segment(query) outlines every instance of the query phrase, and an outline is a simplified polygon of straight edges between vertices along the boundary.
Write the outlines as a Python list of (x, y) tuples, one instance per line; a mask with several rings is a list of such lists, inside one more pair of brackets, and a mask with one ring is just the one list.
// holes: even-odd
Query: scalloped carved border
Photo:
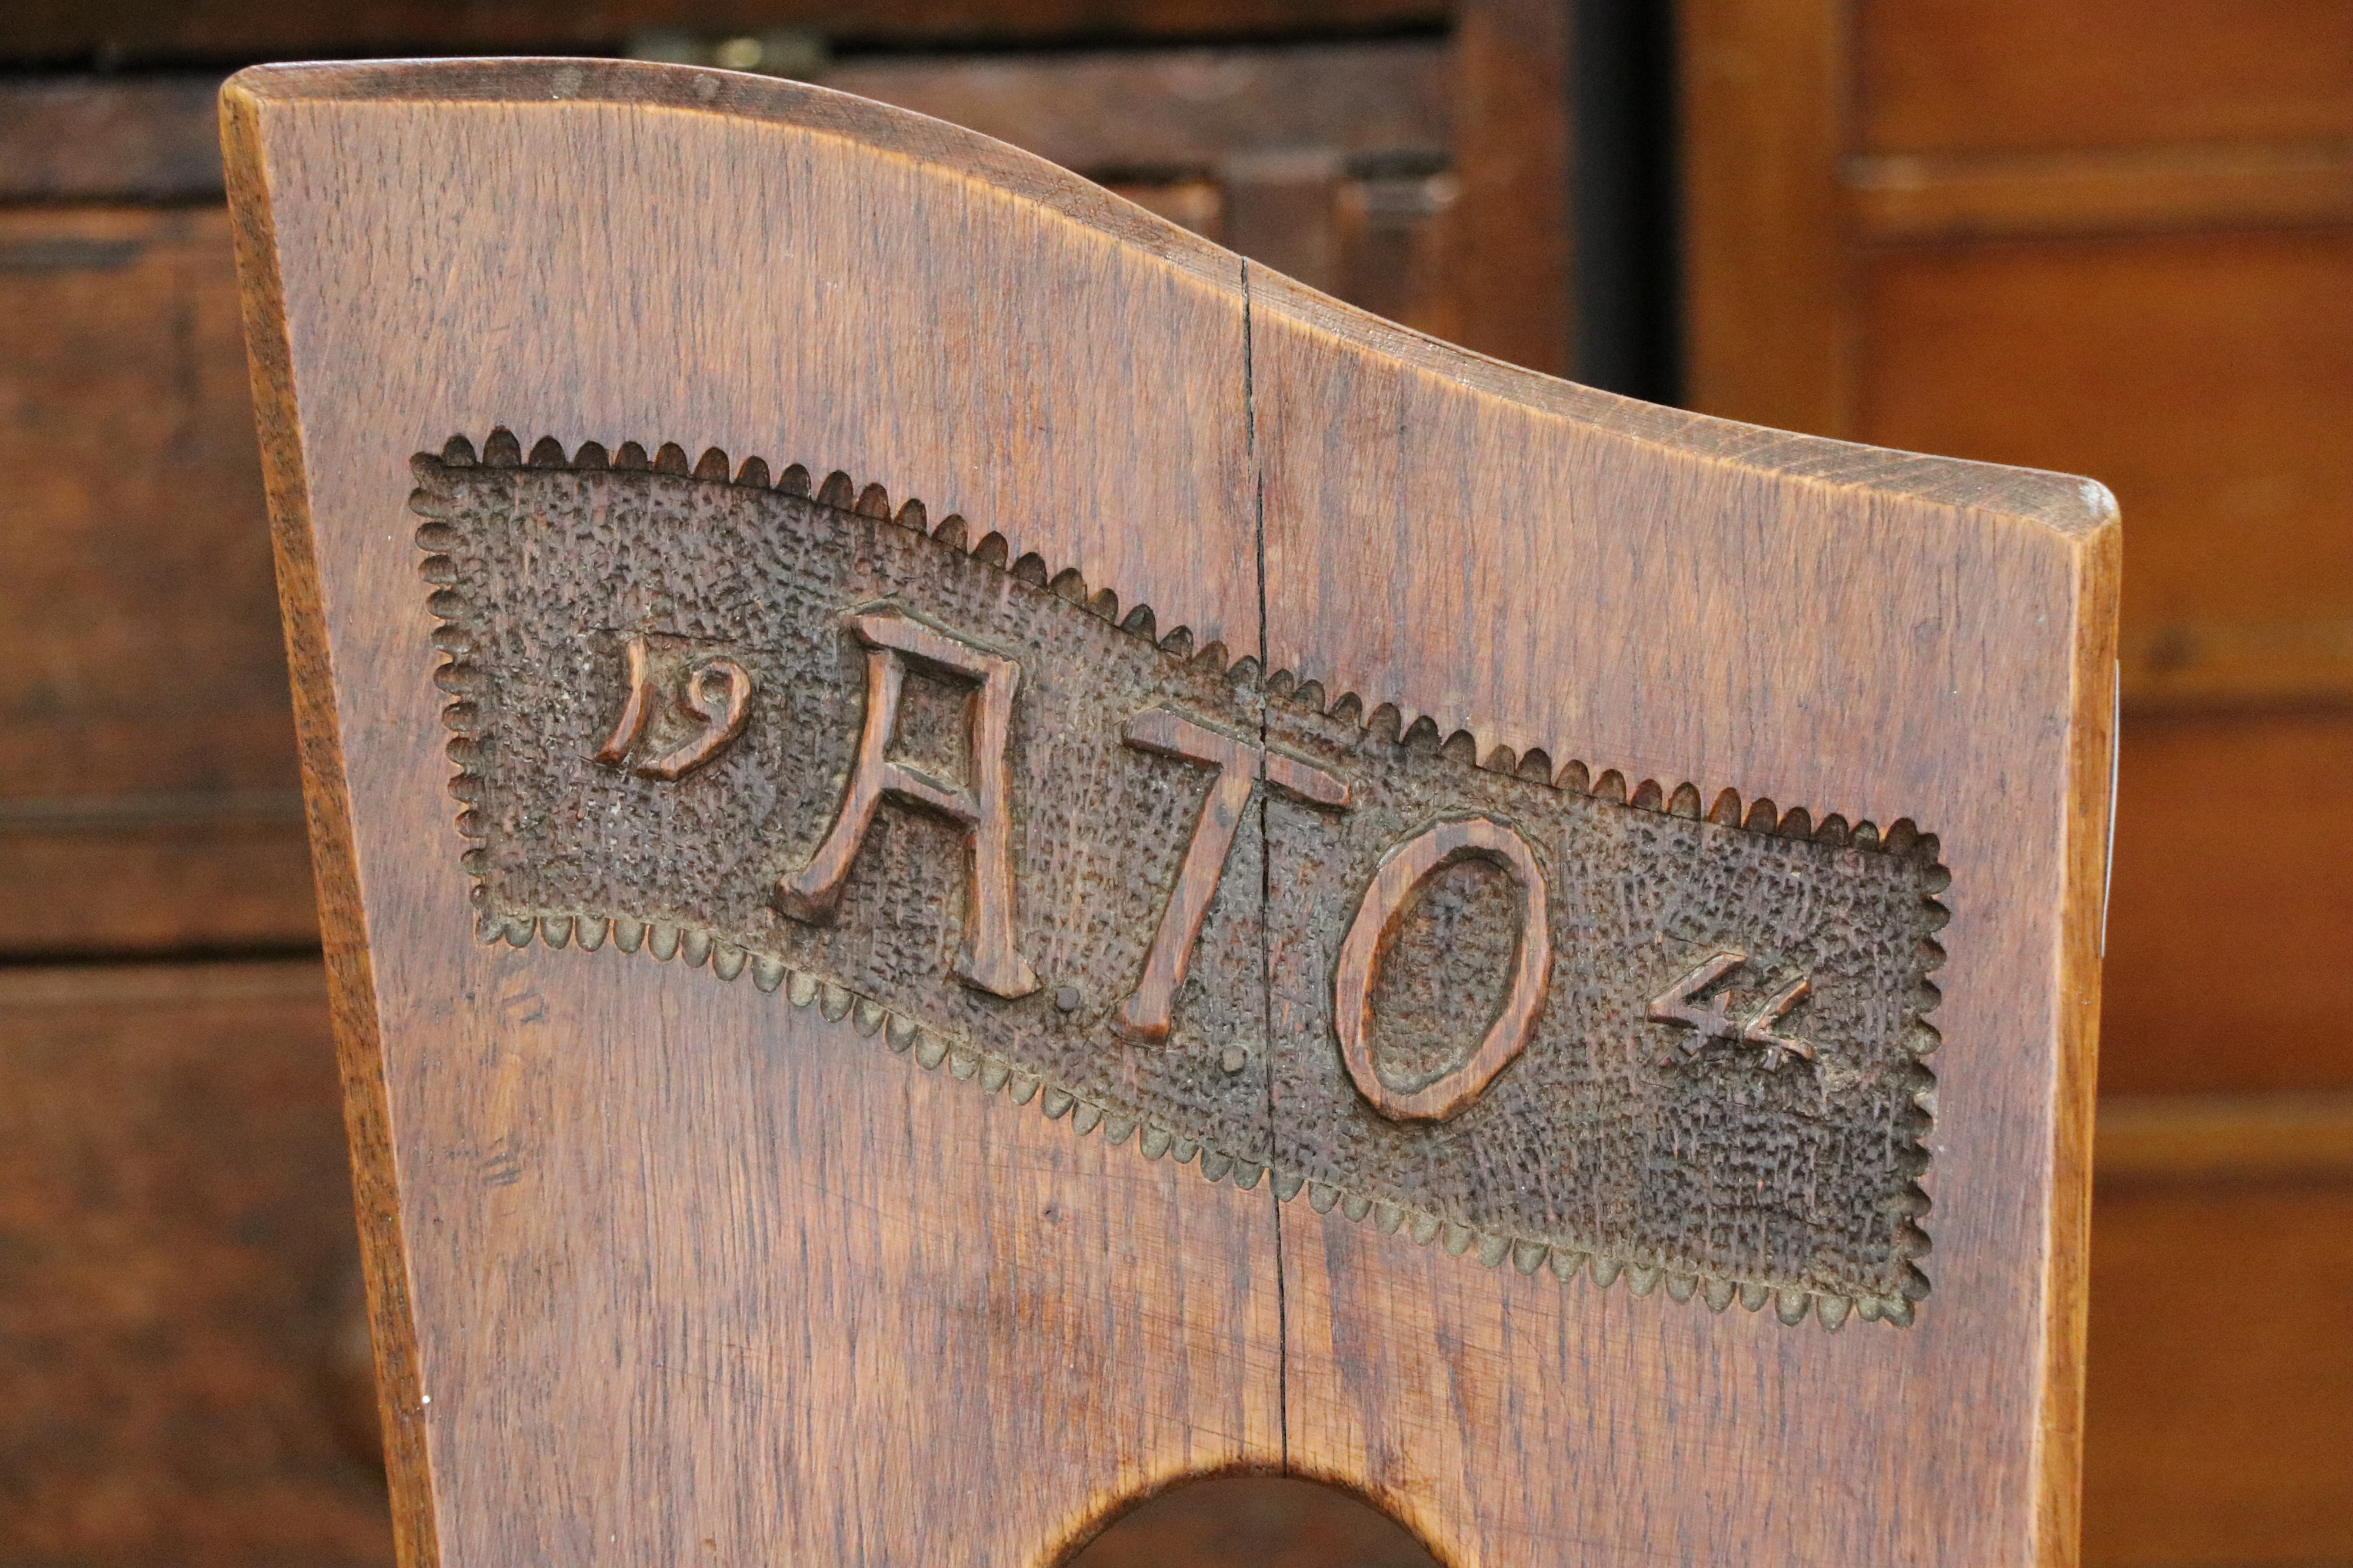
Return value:
[[(1850, 1315), (1908, 1327), (1930, 1284), (1918, 1264), (1930, 1244), (1919, 1224), (1932, 1203), (1915, 1177), (1902, 1194), (1909, 1220), (1894, 1232), (1905, 1288), (1895, 1297), (1858, 1299), (1723, 1276), (1686, 1273), (1535, 1238), (1477, 1230), (1426, 1211), (1341, 1190), (1093, 1104), (1064, 1087), (958, 1039), (951, 1039), (830, 980), (719, 941), (708, 931), (627, 919), (508, 917), (482, 910), (476, 930), (483, 942), (615, 949), (708, 968), (721, 981), (750, 974), (756, 987), (851, 1026), (919, 1064), (1039, 1109), (1082, 1137), (1099, 1129), (1115, 1145), (1134, 1135), (1144, 1157), (1198, 1163), (1202, 1176), (1249, 1189), (1267, 1176), (1279, 1201), (1305, 1195), (1314, 1212), (1343, 1214), (1494, 1268), (1507, 1260), (1525, 1276), (1548, 1267), (1564, 1284), (1585, 1273), (1598, 1289), (1623, 1281), (1638, 1298), (1661, 1287), (1678, 1303), (1698, 1296), (1715, 1312), (1736, 1301), (1752, 1313), (1771, 1305), (1782, 1324), (1840, 1329)], [(1934, 895), (1950, 884), (1937, 838), (1905, 817), (1884, 829), (1833, 812), (1821, 817), (1724, 786), (1712, 798), (1688, 780), (1670, 787), (1573, 759), (1556, 767), (1542, 748), (1517, 754), (1501, 744), (1482, 758), (1468, 729), (1440, 737), (1435, 719), (1385, 701), (1369, 708), (1354, 691), (1329, 698), (1322, 683), (1284, 669), (1262, 675), (1260, 661), (1213, 642), (1197, 649), (1188, 626), (1160, 633), (1153, 609), (1137, 604), (1122, 616), (1116, 593), (1091, 588), (1075, 568), (1054, 573), (1035, 552), (1009, 560), (1008, 541), (993, 531), (969, 542), (966, 520), (953, 513), (933, 526), (922, 500), (907, 500), (893, 512), (886, 488), (833, 470), (819, 483), (797, 462), (776, 474), (758, 457), (736, 466), (716, 447), (691, 463), (683, 447), (665, 442), (650, 456), (635, 441), (610, 450), (592, 441), (570, 454), (553, 437), (541, 437), (525, 455), (515, 435), (501, 426), (477, 450), (464, 436), (452, 437), (437, 458), (440, 465), (651, 471), (716, 484), (778, 490), (839, 510), (896, 522), (1048, 591), (1177, 658), (1204, 660), (1239, 685), (1259, 684), (1268, 698), (1330, 716), (1464, 763), (1612, 803), (1756, 834), (1913, 858), (1923, 867), (1933, 925), (1941, 929), (1950, 912)], [(480, 673), (471, 668), (450, 549), (461, 542), (427, 489), (418, 489), (408, 504), (427, 520), (417, 531), (437, 647), (445, 656), (432, 678), (452, 700), (444, 709), (459, 830), (470, 846), (461, 857), (478, 908), (487, 900), (477, 817)], [(1943, 1038), (1927, 1019), (1941, 996), (1927, 980), (1905, 1041), (1915, 1060), (1932, 1054)], [(1911, 1147), (1924, 1173), (1936, 1097), (1934, 1073), (1911, 1100), (1922, 1119)], [(1929, 941), (1920, 966), (1924, 976), (1941, 967), (1944, 950)]]

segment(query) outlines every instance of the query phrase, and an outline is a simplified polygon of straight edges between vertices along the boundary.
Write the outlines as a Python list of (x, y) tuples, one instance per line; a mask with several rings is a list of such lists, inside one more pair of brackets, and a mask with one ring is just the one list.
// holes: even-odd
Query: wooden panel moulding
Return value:
[(2084, 480), (1838, 447), (1639, 405), (1480, 358), (1350, 310), (1000, 144), (825, 89), (685, 67), (523, 61), (265, 68), (232, 80), (224, 116), (365, 1226), (397, 1521), (410, 1562), (639, 1561), (681, 1541), (785, 1560), (1056, 1562), (1127, 1502), (1188, 1475), (1255, 1468), (1343, 1483), (1465, 1566), (1553, 1556), (2071, 1563), (2090, 1095), (2114, 697), (2116, 528), (2105, 493)]
[(1842, 172), (1858, 238), (1876, 243), (2346, 225), (2353, 220), (2353, 141), (2299, 143), (2252, 143), (1962, 155), (1879, 154), (1850, 157)]
[(2126, 710), (2139, 715), (2280, 708), (2353, 710), (2353, 616), (2307, 618), (2230, 621), (2178, 620), (2137, 626), (2122, 640)]
[(1854, 27), (1859, 150), (1910, 153), (2108, 148), (2209, 142), (2295, 142), (2353, 136), (2353, 11), (2336, 0), (2042, 0), (2030, 6), (2007, 0), (1858, 0)]
[(2122, 1184), (2253, 1182), (2353, 1182), (2353, 1092), (2286, 1092), (2254, 1095), (2110, 1095), (2100, 1107), (2095, 1149), (2095, 1172), (2104, 1190)]
[(0, 80), (0, 202), (92, 200), (177, 202), (218, 199), (223, 191), (216, 104), (221, 76), (216, 72), (131, 77), (92, 76), (27, 76)]

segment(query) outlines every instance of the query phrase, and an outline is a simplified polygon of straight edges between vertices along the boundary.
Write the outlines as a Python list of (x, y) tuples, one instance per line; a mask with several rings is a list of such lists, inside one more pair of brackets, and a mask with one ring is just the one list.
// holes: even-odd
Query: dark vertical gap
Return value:
[[(1271, 1014), (1271, 969), (1268, 936), (1271, 902), (1271, 845), (1264, 788), (1255, 793), (1261, 838), (1261, 1067), (1265, 1076), (1265, 1101), (1270, 1158), (1265, 1180), (1271, 1211), (1278, 1317), (1278, 1442), (1281, 1466), (1288, 1471), (1288, 1316), (1282, 1237), (1282, 1204), (1277, 1193), (1273, 1157), (1276, 1152), (1274, 1087), (1275, 1045)], [(1244, 408), (1247, 459), (1253, 496), (1261, 702), (1258, 722), (1261, 776), (1264, 769), (1263, 750), (1268, 739), (1264, 705), (1270, 659), (1263, 484), (1255, 444), (1254, 343), (1250, 262), (1241, 262), (1244, 343)]]
[(1682, 396), (1679, 146), (1674, 5), (1659, 0), (1575, 0), (1570, 78), (1572, 137), (1571, 211), (1575, 336), (1571, 377), (1583, 384), (1661, 404), (1677, 404)]

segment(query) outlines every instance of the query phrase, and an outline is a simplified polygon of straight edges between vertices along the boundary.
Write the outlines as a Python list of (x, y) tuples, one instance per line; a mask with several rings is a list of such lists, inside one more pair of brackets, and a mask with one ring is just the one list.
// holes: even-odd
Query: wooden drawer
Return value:
[(2348, 398), (2353, 395), (2353, 232), (2213, 235), (1897, 247), (1862, 258), (1859, 324), (1865, 340), (1860, 438), (1875, 443), (2094, 475), (2116, 492), (2129, 537), (2125, 613), (2132, 634), (2171, 623), (2353, 615), (2353, 441), (2347, 438)]
[(2353, 136), (2353, 9), (2339, 0), (1861, 0), (1856, 15), (1861, 142), (1874, 151), (1936, 152)]
[(1877, 443), (2095, 475), (2117, 493), (2127, 529), (2124, 647), (2126, 700), (2138, 708), (2345, 697), (2353, 692), (2353, 448), (2346, 435), (2348, 388), (2353, 388), (2353, 230), (2166, 236), (1888, 247), (1862, 255), (1857, 321), (1868, 346), (1860, 369), (1861, 437)]
[(2353, 724), (2327, 712), (2132, 716), (2124, 725), (2114, 872), (2105, 955), (2100, 1081), (2103, 1092), (2215, 1091), (2311, 1087), (2353, 1088)]
[[(2353, 1291), (2353, 1102), (2279, 1100), (2211, 1109), (2104, 1104), (2099, 1186), (2094, 1202), (2085, 1451), (2084, 1561), (2089, 1568), (2198, 1568), (2225, 1563), (2316, 1565), (2346, 1562), (2353, 1540), (2353, 1335), (2345, 1331)], [(2197, 1132), (2199, 1123), (2236, 1129), (2243, 1158)]]
[(381, 1480), (364, 1450), (369, 1396), (345, 1334), (356, 1254), (337, 1082), (320, 966), (294, 963), (0, 971), (0, 1563), (100, 1565), (387, 1564), (392, 1552)]
[(14, 484), (0, 531), (0, 953), (309, 943), (316, 938), (288, 693), (225, 213), (60, 208), (0, 212), (0, 458)]

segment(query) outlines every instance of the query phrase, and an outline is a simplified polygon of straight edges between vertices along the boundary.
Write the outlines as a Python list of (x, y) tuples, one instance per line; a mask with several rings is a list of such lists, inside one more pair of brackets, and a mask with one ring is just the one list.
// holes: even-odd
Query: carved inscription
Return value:
[(1924, 1295), (1926, 1132), (1944, 875), (1934, 837), (1722, 797), (1703, 816), (1699, 794), (1498, 752), (1480, 764), (1468, 739), (1228, 657), (1029, 558), (848, 484), (681, 453), (519, 447), (505, 433), (418, 460), (420, 530), (450, 706), (467, 867), (486, 935), (675, 955), (819, 1007), (922, 1062), (1181, 1162), (1496, 1264), (1746, 1306), (1837, 1326), (1850, 1312), (1905, 1324)]
[(1782, 1058), (1798, 1057), (1812, 1061), (1815, 1053), (1809, 1044), (1771, 1032), (1773, 1026), (1810, 993), (1810, 977), (1800, 973), (1770, 994), (1749, 1017), (1735, 1022), (1728, 1014), (1725, 998), (1720, 993), (1702, 1003), (1697, 996), (1746, 963), (1746, 954), (1725, 951), (1709, 956), (1651, 1002), (1649, 1016), (1653, 1020), (1694, 1031), (1682, 1048), (1696, 1056), (1712, 1037), (1763, 1047), (1776, 1066)]
[[(694, 664), (686, 674), (678, 706), (701, 724), (700, 730), (672, 747), (635, 763), (635, 771), (644, 777), (673, 782), (708, 761), (740, 731), (749, 710), (753, 680), (742, 666), (731, 658), (718, 658)], [(642, 742), (650, 721), (660, 704), (648, 637), (631, 637), (626, 649), (628, 693), (615, 730), (596, 753), (596, 761), (611, 765), (627, 765)]]
[[(961, 980), (1000, 997), (1018, 998), (1038, 989), (1037, 974), (1015, 947), (1007, 756), (1013, 704), (1020, 681), (1020, 665), (889, 605), (847, 617), (847, 624), (867, 650), (865, 710), (855, 765), (839, 814), (807, 865), (779, 880), (776, 902), (784, 913), (812, 924), (831, 923), (837, 913), (842, 885), (884, 798), (934, 813), (960, 828), (969, 859), (968, 912), (953, 973)], [(892, 756), (910, 660), (973, 684), (966, 703), (965, 784), (947, 783)]]
[[(1391, 1120), (1444, 1121), (1464, 1110), (1525, 1047), (1548, 988), (1552, 962), (1546, 884), (1535, 853), (1516, 831), (1504, 824), (1482, 816), (1435, 823), (1386, 853), (1339, 950), (1335, 984), (1334, 1023), (1350, 1078), (1369, 1104)], [(1469, 1058), (1409, 1088), (1392, 1087), (1373, 1058), (1373, 969), (1391, 945), (1410, 900), (1435, 874), (1452, 864), (1471, 858), (1490, 859), (1506, 871), (1514, 886), (1516, 937), (1506, 1000)]]
[(1124, 729), (1125, 743), (1139, 750), (1212, 765), (1217, 771), (1179, 868), (1176, 883), (1157, 927), (1136, 989), (1122, 1003), (1114, 1020), (1123, 1032), (1138, 1039), (1159, 1040), (1167, 1037), (1176, 994), (1181, 988), (1211, 897), (1219, 886), (1246, 805), (1259, 776), (1288, 796), (1313, 805), (1344, 808), (1349, 802), (1346, 786), (1329, 773), (1295, 758), (1205, 726), (1164, 707), (1140, 715)]

